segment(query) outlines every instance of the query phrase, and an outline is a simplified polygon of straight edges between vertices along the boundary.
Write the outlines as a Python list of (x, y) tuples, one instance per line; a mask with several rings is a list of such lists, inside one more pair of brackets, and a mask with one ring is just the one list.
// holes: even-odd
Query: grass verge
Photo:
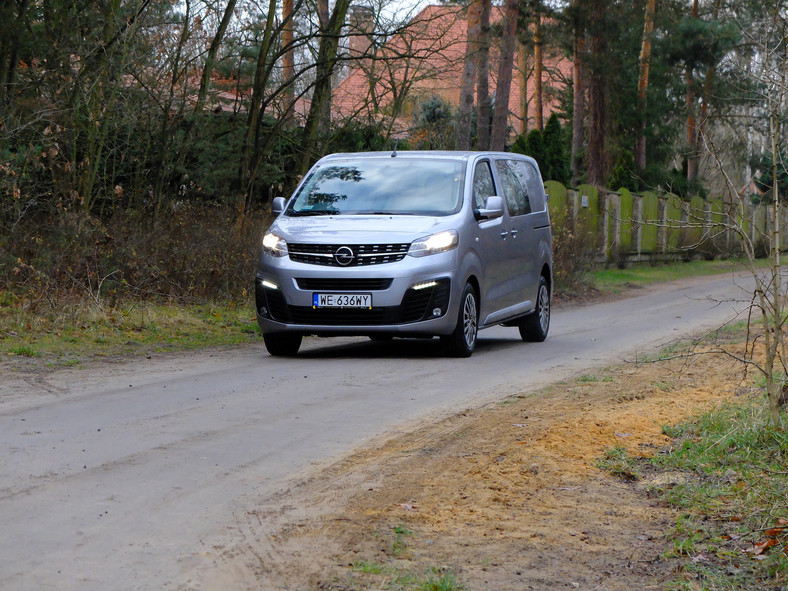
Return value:
[[(258, 340), (259, 335), (251, 302), (206, 302), (198, 304), (186, 304), (167, 302), (125, 302), (112, 306), (90, 300), (53, 305), (38, 302), (33, 304), (9, 291), (0, 291), (0, 356), (23, 359), (30, 363), (35, 360), (52, 365), (75, 365), (90, 357), (116, 355), (136, 355), (169, 350), (183, 350), (236, 344)], [(593, 272), (592, 278), (596, 288), (605, 293), (620, 293), (635, 287), (695, 276), (718, 274), (742, 269), (741, 265), (731, 261), (695, 261), (653, 266), (645, 263), (632, 265), (626, 269), (606, 269)]]
[(655, 494), (680, 512), (673, 530), (669, 534), (672, 544), (665, 556), (682, 561), (677, 577), (666, 587), (672, 591), (687, 590), (715, 590), (788, 589), (788, 434), (785, 430), (772, 425), (762, 396), (726, 404), (701, 416), (696, 420), (673, 427), (664, 427), (664, 432), (674, 440), (672, 446), (650, 460), (636, 460), (625, 457), (620, 449), (611, 450), (597, 463), (600, 467), (629, 481), (645, 470), (676, 473), (680, 478), (658, 478), (654, 480), (669, 484), (648, 485), (651, 494)]
[[(590, 274), (590, 279), (594, 287), (603, 293), (618, 294), (632, 288), (639, 288), (656, 283), (671, 281), (693, 277), (714, 275), (741, 271), (745, 270), (744, 264), (740, 261), (733, 259), (728, 260), (702, 261), (702, 260), (653, 265), (648, 263), (635, 263), (622, 270), (614, 267), (594, 270)], [(768, 266), (767, 261), (758, 261), (758, 265)]]
[(37, 359), (49, 365), (75, 365), (87, 358), (117, 355), (145, 355), (156, 352), (238, 344), (258, 340), (260, 336), (251, 306), (229, 302), (194, 305), (143, 302), (122, 304), (110, 308), (90, 303), (79, 302), (57, 307), (49, 307), (30, 310), (8, 293), (0, 294), (0, 355), (7, 358)]

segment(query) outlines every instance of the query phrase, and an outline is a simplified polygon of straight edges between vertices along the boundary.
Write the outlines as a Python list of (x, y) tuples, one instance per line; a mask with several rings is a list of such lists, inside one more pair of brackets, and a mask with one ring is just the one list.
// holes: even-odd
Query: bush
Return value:
[(607, 185), (617, 190), (623, 188), (633, 191), (638, 191), (643, 188), (640, 180), (635, 172), (635, 165), (634, 156), (632, 152), (628, 150), (620, 150), (618, 156), (614, 164), (613, 169), (608, 180)]
[(590, 288), (589, 273), (595, 268), (597, 252), (593, 234), (583, 219), (576, 219), (571, 215), (563, 215), (554, 215), (551, 220), (552, 224), (554, 271), (554, 278), (557, 291), (570, 295), (575, 295), (586, 291)]
[(125, 299), (161, 299), (181, 301), (238, 299), (244, 297), (251, 286), (258, 241), (263, 221), (239, 221), (237, 208), (216, 204), (194, 204), (174, 202), (167, 213), (157, 219), (134, 211), (119, 211), (105, 222), (85, 213), (72, 211), (29, 219), (15, 227), (12, 233), (0, 242), (0, 289), (11, 291), (34, 306), (45, 302), (54, 307), (62, 299), (90, 299), (97, 302), (112, 302)]

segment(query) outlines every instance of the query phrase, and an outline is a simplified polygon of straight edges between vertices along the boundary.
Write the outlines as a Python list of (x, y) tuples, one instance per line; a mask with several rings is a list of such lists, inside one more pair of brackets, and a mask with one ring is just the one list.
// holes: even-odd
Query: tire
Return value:
[(450, 355), (461, 358), (466, 358), (471, 356), (475, 349), (478, 331), (478, 305), (476, 292), (471, 284), (467, 283), (462, 294), (456, 327), (451, 334), (441, 338)]
[(545, 278), (541, 276), (539, 282), (536, 305), (534, 312), (523, 318), (518, 326), (522, 340), (528, 342), (541, 342), (545, 340), (548, 334), (550, 322), (550, 318), (551, 296), (549, 287)]
[(276, 357), (288, 357), (296, 355), (300, 347), (302, 340), (302, 335), (290, 333), (264, 333), (263, 337), (266, 348), (269, 354)]

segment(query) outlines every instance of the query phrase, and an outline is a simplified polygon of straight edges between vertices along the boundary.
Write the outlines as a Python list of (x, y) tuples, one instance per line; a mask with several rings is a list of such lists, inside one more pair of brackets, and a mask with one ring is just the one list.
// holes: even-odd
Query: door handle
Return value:
[(510, 231), (513, 238), (516, 238), (516, 236), (518, 233), (518, 231), (514, 229), (513, 229)]
[(509, 232), (507, 231), (502, 231), (500, 234), (500, 236), (504, 239), (508, 236)]

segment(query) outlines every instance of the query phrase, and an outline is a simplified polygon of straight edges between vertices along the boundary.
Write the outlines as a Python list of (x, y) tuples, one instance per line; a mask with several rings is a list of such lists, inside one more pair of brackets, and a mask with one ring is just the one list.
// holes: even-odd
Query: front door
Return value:
[[(482, 220), (478, 222), (477, 251), (482, 267), (482, 274), (480, 278), (480, 322), (484, 322), (489, 315), (506, 307), (511, 299), (509, 292), (511, 286), (508, 282), (511, 252), (508, 245), (509, 233), (509, 216), (505, 211), (502, 217), (490, 220)], [(474, 170), (473, 185), (474, 209), (483, 209), (488, 197), (498, 195), (492, 172), (490, 160), (482, 160), (477, 163)]]

